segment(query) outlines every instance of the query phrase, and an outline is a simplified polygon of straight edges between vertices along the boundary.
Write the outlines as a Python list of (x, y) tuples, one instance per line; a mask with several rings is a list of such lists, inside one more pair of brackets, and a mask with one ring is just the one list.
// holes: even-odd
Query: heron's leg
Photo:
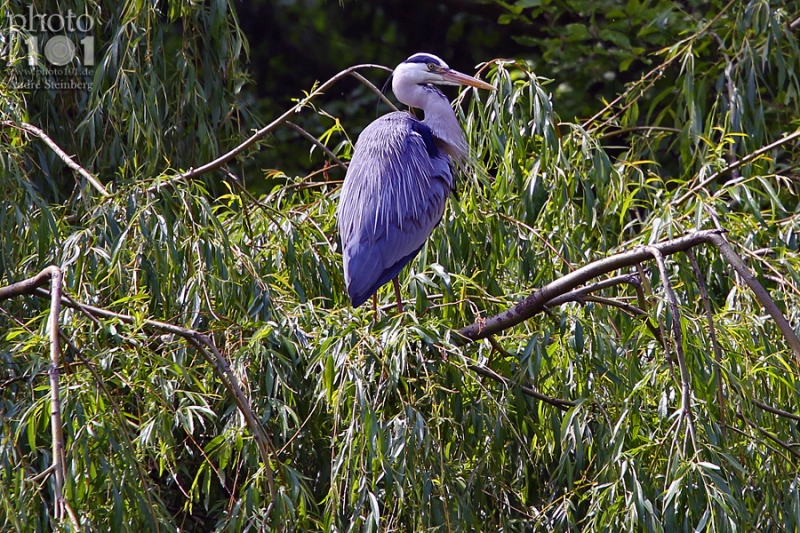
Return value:
[(399, 283), (397, 276), (392, 279), (396, 297), (398, 314), (403, 312), (402, 300)]
[(377, 316), (377, 292), (372, 295), (373, 311)]

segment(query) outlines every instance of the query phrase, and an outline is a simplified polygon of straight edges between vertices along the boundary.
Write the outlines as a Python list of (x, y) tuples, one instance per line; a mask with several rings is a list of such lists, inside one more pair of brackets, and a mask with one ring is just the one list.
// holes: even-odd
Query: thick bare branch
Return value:
[[(651, 252), (644, 248), (640, 248), (595, 261), (557, 279), (534, 292), (524, 300), (508, 310), (486, 319), (481, 319), (457, 331), (458, 336), (465, 342), (478, 340), (512, 327), (532, 317), (543, 310), (552, 300), (573, 290), (594, 278), (641, 262), (652, 258)], [(701, 230), (679, 238), (652, 245), (648, 248), (657, 250), (664, 256), (686, 251), (701, 244), (713, 244), (719, 249), (722, 256), (741, 276), (753, 291), (756, 297), (774, 319), (800, 364), (800, 342), (793, 329), (770, 296), (737, 254), (732, 249), (720, 230)]]
[(36, 275), (32, 277), (4, 287), (0, 287), (0, 301), (13, 298), (22, 295), (34, 294), (35, 289), (42, 286), (50, 281), (53, 269), (58, 267), (51, 266), (46, 268)]
[[(513, 307), (499, 314), (460, 329), (457, 333), (469, 340), (477, 340), (514, 326), (542, 311), (554, 299), (573, 290), (596, 277), (651, 259), (652, 255), (643, 248), (617, 254), (588, 264), (544, 286)], [(720, 232), (713, 230), (705, 230), (654, 245), (663, 255), (670, 255), (710, 241), (710, 236)]]

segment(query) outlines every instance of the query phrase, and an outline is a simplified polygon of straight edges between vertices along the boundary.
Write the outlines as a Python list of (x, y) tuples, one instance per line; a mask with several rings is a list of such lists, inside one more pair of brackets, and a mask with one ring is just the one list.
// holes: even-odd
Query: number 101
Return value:
[[(45, 42), (43, 54), (49, 63), (55, 66), (64, 66), (71, 62), (75, 57), (76, 47), (72, 40), (65, 36), (61, 35), (52, 37)], [(82, 47), (82, 66), (94, 66), (94, 36), (86, 36), (79, 41)], [(32, 68), (36, 66), (37, 56), (40, 53), (38, 37), (32, 36), (26, 36), (28, 51), (29, 64)]]

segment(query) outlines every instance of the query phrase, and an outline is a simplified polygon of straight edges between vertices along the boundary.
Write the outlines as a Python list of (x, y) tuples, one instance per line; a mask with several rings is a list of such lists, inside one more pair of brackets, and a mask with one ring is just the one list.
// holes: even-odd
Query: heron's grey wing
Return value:
[(448, 156), (436, 147), (433, 136), (426, 126), (405, 112), (395, 112), (378, 119), (365, 129), (359, 138), (342, 188), (338, 211), (338, 225), (343, 248), (345, 280), (353, 306), (359, 306), (384, 284), (392, 279), (418, 252), (441, 219), (447, 198), (453, 187), (453, 179)]

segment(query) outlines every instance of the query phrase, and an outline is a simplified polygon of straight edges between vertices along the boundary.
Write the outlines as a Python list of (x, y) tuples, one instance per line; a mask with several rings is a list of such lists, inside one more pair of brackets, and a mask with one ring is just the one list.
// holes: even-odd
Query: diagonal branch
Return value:
[[(542, 311), (554, 299), (571, 291), (597, 277), (651, 259), (652, 255), (642, 247), (631, 251), (624, 252), (592, 262), (551, 282), (534, 292), (515, 306), (499, 314), (460, 329), (457, 333), (469, 340), (477, 340), (514, 326), (532, 317)], [(705, 230), (654, 245), (665, 255), (671, 255), (709, 241), (710, 236), (718, 232), (714, 230)]]
[(306, 130), (292, 122), (287, 120), (285, 124), (299, 133), (313, 144), (318, 147), (336, 163), (342, 170), (347, 171), (347, 167), (328, 147), (315, 137), (306, 131)]
[[(540, 393), (529, 387), (521, 385), (520, 389), (524, 394), (549, 404), (562, 410), (566, 410), (577, 405), (577, 402), (550, 397)], [(509, 388), (516, 386), (510, 380), (486, 367), (474, 365), (469, 365), (470, 370), (501, 383)]]
[(682, 195), (675, 203), (681, 204), (700, 189), (704, 187), (715, 180), (720, 176), (726, 173), (734, 170), (753, 161), (771, 150), (796, 139), (800, 138), (800, 129), (778, 140), (751, 153), (739, 160), (733, 162), (724, 168), (718, 171), (713, 173)]
[(15, 123), (11, 121), (2, 121), (2, 126), (17, 128), (32, 134), (40, 139), (70, 168), (82, 176), (103, 196), (111, 195), (98, 179), (77, 163), (41, 129), (28, 123), (23, 122), (19, 123)]
[(712, 233), (709, 237), (709, 241), (717, 247), (723, 257), (743, 279), (753, 292), (756, 297), (775, 321), (795, 355), (799, 365), (800, 363), (800, 340), (795, 333), (794, 329), (772, 299), (769, 294), (724, 237), (721, 233)]
[(181, 180), (191, 179), (222, 166), (249, 148), (274, 129), (285, 122), (304, 107), (312, 100), (321, 94), (336, 82), (360, 69), (369, 68), (378, 68), (392, 72), (392, 70), (385, 66), (374, 64), (362, 64), (350, 67), (338, 73), (312, 91), (304, 98), (300, 99), (298, 103), (267, 125), (253, 133), (249, 138), (228, 152), (205, 164), (195, 169), (191, 169), (185, 172), (172, 177), (164, 181), (159, 181), (147, 189), (148, 194), (164, 188), (172, 187)]
[[(652, 253), (642, 247), (595, 261), (573, 271), (535, 291), (524, 300), (513, 307), (486, 319), (481, 319), (470, 325), (462, 328), (456, 332), (462, 342), (474, 341), (513, 327), (543, 311), (552, 300), (573, 290), (594, 278), (651, 259)], [(651, 245), (649, 249), (655, 249), (665, 256), (685, 251), (702, 244), (712, 244), (718, 248), (722, 256), (746, 282), (758, 300), (771, 315), (800, 364), (800, 341), (788, 321), (767, 292), (733, 249), (724, 237), (721, 230), (702, 230), (674, 239)]]

